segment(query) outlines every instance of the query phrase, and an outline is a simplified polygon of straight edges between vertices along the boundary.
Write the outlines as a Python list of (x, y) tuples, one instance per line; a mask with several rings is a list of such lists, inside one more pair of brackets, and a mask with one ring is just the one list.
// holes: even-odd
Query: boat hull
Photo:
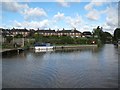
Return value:
[(53, 46), (44, 46), (46, 47), (42, 46), (35, 46), (35, 50), (46, 50), (53, 49)]

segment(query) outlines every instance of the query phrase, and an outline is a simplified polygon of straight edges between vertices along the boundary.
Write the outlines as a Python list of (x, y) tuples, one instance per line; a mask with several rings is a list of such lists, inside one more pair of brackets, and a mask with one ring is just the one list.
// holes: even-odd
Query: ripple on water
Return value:
[[(90, 50), (64, 51), (60, 51), (49, 53), (37, 53), (25, 52), (25, 54), (19, 55), (12, 57), (8, 58), (4, 58), (3, 63), (3, 85), (4, 87), (15, 88), (13, 87), (22, 88), (37, 88), (41, 87), (46, 88), (46, 87), (55, 88), (92, 88), (97, 87), (95, 88), (106, 87), (116, 87), (118, 86), (116, 77), (118, 77), (117, 68), (117, 63), (118, 61), (116, 60), (118, 56), (117, 57), (118, 52), (114, 48), (112, 45), (108, 45), (95, 52)], [(106, 56), (109, 56), (110, 54), (111, 56), (106, 58)]]

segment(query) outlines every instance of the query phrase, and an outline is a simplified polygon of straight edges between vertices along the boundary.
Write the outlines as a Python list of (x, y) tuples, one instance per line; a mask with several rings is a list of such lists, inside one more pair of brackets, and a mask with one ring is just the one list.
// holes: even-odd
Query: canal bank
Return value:
[[(93, 48), (97, 48), (99, 46), (97, 45), (58, 45), (60, 46), (55, 46), (54, 45), (53, 50), (57, 50), (70, 49), (82, 49)], [(24, 48), (16, 48), (12, 49), (2, 49), (1, 48), (0, 53), (2, 53), (2, 56), (7, 55), (14, 54), (18, 54), (23, 51), (24, 51)], [(34, 50), (34, 47), (31, 47), (28, 49), (33, 50)]]
[(89, 48), (97, 48), (99, 46), (97, 45), (72, 45), (74, 46), (70, 45), (62, 45), (60, 46), (55, 46), (54, 48), (55, 50), (62, 49), (81, 49), (84, 48), (82, 49)]
[(2, 53), (2, 56), (7, 55), (15, 54), (19, 54), (21, 52), (25, 50), (22, 48), (15, 48), (13, 49), (2, 49), (1, 48), (0, 53)]
[[(53, 46), (54, 51), (55, 50), (62, 49), (81, 49), (84, 48), (82, 49), (89, 48), (98, 48), (98, 45), (96, 44), (92, 45), (57, 45)], [(28, 48), (31, 50), (36, 49), (33, 47)]]

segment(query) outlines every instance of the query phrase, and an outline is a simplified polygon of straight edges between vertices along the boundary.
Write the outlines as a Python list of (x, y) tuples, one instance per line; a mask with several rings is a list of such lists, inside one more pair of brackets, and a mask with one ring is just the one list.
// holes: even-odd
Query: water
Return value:
[(3, 75), (3, 88), (117, 88), (118, 86), (118, 49), (111, 45), (108, 44), (103, 47), (98, 49), (93, 48), (93, 49), (73, 50), (66, 50), (43, 52), (39, 52), (29, 51), (21, 53), (17, 55), (12, 55), (4, 57), (3, 56), (2, 62), (2, 66), (3, 72), (2, 77)]

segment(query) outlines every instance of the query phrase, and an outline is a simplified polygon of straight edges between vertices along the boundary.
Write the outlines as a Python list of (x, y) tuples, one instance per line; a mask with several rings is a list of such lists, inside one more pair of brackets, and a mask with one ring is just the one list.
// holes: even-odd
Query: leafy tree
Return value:
[(104, 32), (106, 37), (114, 37), (108, 32)]
[(74, 43), (74, 39), (69, 36), (61, 36), (60, 39), (61, 44), (73, 44)]
[(97, 28), (93, 30), (93, 34), (95, 37), (95, 34), (98, 38), (99, 40), (103, 31), (101, 30), (103, 29), (98, 26)]
[(34, 30), (30, 30), (29, 34), (28, 35), (29, 38), (34, 38), (35, 31)]
[(87, 44), (88, 40), (87, 38), (76, 38), (75, 40), (77, 44)]
[(18, 34), (14, 37), (17, 38), (23, 38), (23, 35), (22, 34)]
[(42, 43), (43, 41), (43, 35), (40, 34), (36, 32), (34, 35), (35, 41), (35, 42), (39, 42)]
[(9, 44), (13, 39), (13, 37), (11, 36), (6, 36), (6, 40)]
[(116, 28), (114, 32), (114, 41), (118, 41), (119, 38), (120, 40), (120, 28)]
[(104, 28), (101, 27), (100, 29), (99, 25), (97, 28), (93, 30), (93, 36), (97, 36), (98, 40), (102, 41), (101, 42), (101, 43), (105, 43), (105, 34), (102, 29)]

